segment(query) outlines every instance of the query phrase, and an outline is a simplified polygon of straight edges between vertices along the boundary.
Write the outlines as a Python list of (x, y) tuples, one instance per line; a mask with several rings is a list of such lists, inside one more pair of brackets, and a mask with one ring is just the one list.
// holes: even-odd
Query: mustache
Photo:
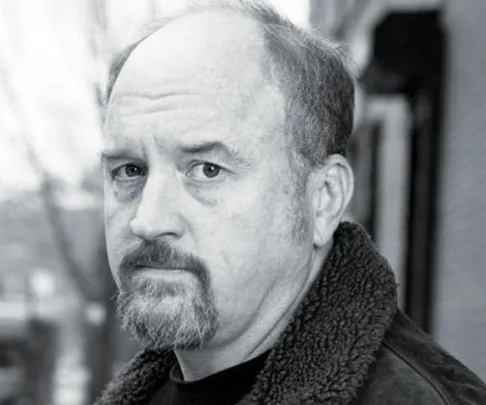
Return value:
[(130, 279), (130, 276), (140, 269), (147, 267), (164, 270), (184, 270), (193, 273), (201, 282), (205, 291), (209, 288), (210, 280), (208, 268), (202, 259), (194, 255), (179, 251), (164, 241), (145, 241), (124, 256), (119, 267), (119, 274), (122, 282)]

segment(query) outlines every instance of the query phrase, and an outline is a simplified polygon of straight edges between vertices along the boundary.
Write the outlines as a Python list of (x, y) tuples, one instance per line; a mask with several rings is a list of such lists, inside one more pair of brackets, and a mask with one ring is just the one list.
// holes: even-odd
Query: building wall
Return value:
[(444, 22), (449, 38), (449, 52), (446, 82), (446, 94), (444, 140), (438, 208), (438, 242), (436, 300), (434, 334), (442, 345), (479, 374), (482, 378), (486, 379), (486, 148), (486, 26), (486, 2), (481, 0), (446, 1)]

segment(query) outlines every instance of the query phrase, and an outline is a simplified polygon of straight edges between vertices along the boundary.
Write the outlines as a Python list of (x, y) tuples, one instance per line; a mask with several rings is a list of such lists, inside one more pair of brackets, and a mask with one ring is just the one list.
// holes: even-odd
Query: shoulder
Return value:
[(473, 405), (486, 404), (486, 385), (472, 372), (443, 349), (401, 312), (399, 312), (386, 336), (376, 362), (369, 374), (368, 381), (361, 394), (359, 404), (364, 405), (372, 404), (377, 405), (395, 404), (460, 405)]

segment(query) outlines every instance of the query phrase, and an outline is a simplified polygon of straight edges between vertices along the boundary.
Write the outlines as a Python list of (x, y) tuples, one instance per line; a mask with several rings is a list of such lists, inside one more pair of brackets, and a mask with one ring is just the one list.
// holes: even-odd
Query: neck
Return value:
[(331, 243), (326, 247), (315, 250), (312, 257), (307, 265), (307, 276), (304, 283), (298, 288), (294, 288), (289, 291), (275, 291), (262, 305), (249, 326), (235, 337), (216, 343), (216, 338), (200, 350), (174, 350), (185, 381), (195, 381), (255, 358), (270, 349), (275, 343), (290, 321), (293, 314), (319, 273), (331, 247)]

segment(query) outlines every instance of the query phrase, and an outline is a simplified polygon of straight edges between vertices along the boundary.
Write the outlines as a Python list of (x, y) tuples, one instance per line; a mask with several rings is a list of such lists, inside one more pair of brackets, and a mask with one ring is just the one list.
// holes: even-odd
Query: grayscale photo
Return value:
[(0, 405), (486, 405), (486, 1), (477, 0), (0, 0), (0, 365)]

